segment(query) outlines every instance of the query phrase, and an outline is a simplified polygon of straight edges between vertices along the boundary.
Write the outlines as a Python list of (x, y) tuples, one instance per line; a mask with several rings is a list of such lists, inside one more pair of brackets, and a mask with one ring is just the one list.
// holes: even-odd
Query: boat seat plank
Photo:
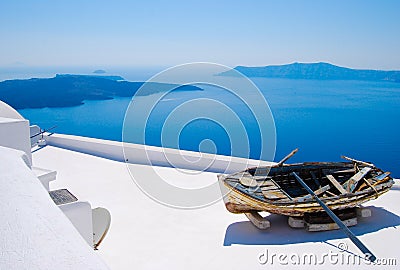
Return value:
[(347, 194), (347, 192), (337, 180), (333, 176), (329, 174), (325, 174), (325, 175), (327, 178), (335, 187), (341, 194)]
[(358, 182), (364, 177), (366, 176), (369, 171), (373, 168), (369, 167), (364, 167), (363, 169), (358, 172), (343, 184), (343, 188), (344, 188), (349, 192), (353, 192), (356, 187)]
[(265, 191), (274, 190), (280, 190), (278, 187), (274, 186), (261, 186), (260, 189)]
[[(317, 195), (317, 196), (325, 192), (331, 188), (329, 187), (331, 186), (327, 185), (325, 186), (324, 186), (313, 192)], [(302, 202), (310, 199), (313, 197), (309, 194), (306, 195), (297, 199), (298, 202)]]
[(287, 199), (288, 197), (279, 190), (280, 189), (274, 190), (267, 190), (261, 189), (262, 192), (265, 198), (270, 200), (283, 199)]
[(257, 181), (263, 181), (269, 179), (271, 179), (271, 177), (265, 176), (261, 176), (257, 175), (255, 176), (251, 176)]
[(270, 181), (270, 182), (272, 185), (267, 186), (263, 186), (261, 187), (261, 191), (265, 198), (271, 200), (281, 199), (285, 199), (289, 198), (282, 192), (280, 187), (274, 182), (276, 181)]
[(258, 186), (263, 187), (276, 187), (276, 185), (271, 181), (265, 180), (267, 181), (259, 182), (258, 181)]
[(258, 182), (253, 178), (249, 177), (242, 177), (238, 179), (240, 180), (239, 181), (243, 186), (248, 187), (253, 187), (253, 188), (258, 186)]

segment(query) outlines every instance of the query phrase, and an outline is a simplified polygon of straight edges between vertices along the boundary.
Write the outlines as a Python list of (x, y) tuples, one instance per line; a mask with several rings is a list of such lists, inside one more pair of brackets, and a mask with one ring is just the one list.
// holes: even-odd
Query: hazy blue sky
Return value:
[(353, 0), (311, 1), (300, 0), (252, 1), (219, 1), (215, 0), (189, 1), (137, 1), (67, 0), (63, 1), (49, 0), (0, 0), (0, 66), (17, 65), (21, 63), (28, 65), (43, 66), (97, 65), (102, 66), (168, 66), (195, 61), (209, 61), (233, 66), (238, 65), (263, 65), (288, 63), (296, 61), (302, 62), (325, 61), (344, 66), (360, 68), (393, 69), (400, 69), (400, 0), (367, 0), (357, 1)]

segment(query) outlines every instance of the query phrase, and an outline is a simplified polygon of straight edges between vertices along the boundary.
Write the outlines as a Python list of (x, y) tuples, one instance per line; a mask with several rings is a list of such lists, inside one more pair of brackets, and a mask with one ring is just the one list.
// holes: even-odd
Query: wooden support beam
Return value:
[(334, 197), (334, 196), (338, 196), (337, 195), (329, 191), (326, 191), (327, 194)]
[(341, 194), (347, 194), (347, 192), (342, 186), (333, 176), (329, 174), (325, 174), (327, 178), (335, 187)]
[[(326, 231), (340, 229), (338, 225), (337, 224), (333, 222), (334, 223), (315, 224), (306, 223), (305, 226), (307, 231), (312, 232), (322, 231)], [(357, 218), (350, 218), (352, 219), (343, 220), (342, 222), (348, 227), (357, 225)]]
[(318, 187), (321, 187), (321, 185), (317, 177), (316, 176), (314, 171), (310, 171), (310, 173), (314, 181)]
[(297, 217), (289, 217), (288, 219), (288, 223), (291, 228), (304, 228), (305, 226), (305, 222), (303, 218)]
[(250, 212), (245, 213), (246, 216), (250, 221), (253, 225), (260, 229), (266, 229), (270, 227), (270, 222), (262, 217), (258, 212), (254, 211)]
[(283, 165), (283, 163), (293, 156), (295, 154), (298, 152), (298, 148), (295, 149), (290, 153), (286, 156), (273, 167), (279, 167)]
[(368, 167), (364, 167), (361, 171), (358, 172), (343, 184), (343, 188), (347, 190), (347, 192), (353, 192), (355, 189), (359, 181), (364, 177), (365, 177), (368, 172), (371, 171), (372, 168)]

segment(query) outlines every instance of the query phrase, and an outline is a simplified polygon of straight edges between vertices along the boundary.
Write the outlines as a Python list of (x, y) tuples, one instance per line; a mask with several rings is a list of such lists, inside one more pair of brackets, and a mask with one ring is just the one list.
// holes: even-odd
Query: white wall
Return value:
[(93, 230), (92, 215), (92, 211), (91, 206), (89, 202), (79, 201), (68, 203), (69, 204), (58, 205), (63, 212), (68, 218), (81, 235), (89, 245), (89, 246), (93, 247)]
[(173, 149), (135, 144), (131, 144), (105, 140), (70, 135), (56, 134), (49, 135), (45, 133), (44, 137), (48, 145), (54, 146), (102, 157), (109, 159), (120, 161), (125, 161), (129, 163), (178, 168), (223, 173), (233, 173), (251, 167), (263, 165), (270, 165), (271, 162), (262, 161), (233, 157), (195, 152)]
[(30, 136), (29, 121), (24, 119), (16, 119), (1, 117), (0, 115), (0, 146), (2, 146), (24, 151), (26, 153), (31, 165), (32, 163), (31, 147), (30, 140)]
[(16, 149), (21, 150), (25, 152), (30, 162), (30, 166), (32, 164), (32, 160), (30, 138), (29, 121), (23, 118), (17, 111), (7, 104), (1, 101), (0, 102), (0, 146), (3, 146)]

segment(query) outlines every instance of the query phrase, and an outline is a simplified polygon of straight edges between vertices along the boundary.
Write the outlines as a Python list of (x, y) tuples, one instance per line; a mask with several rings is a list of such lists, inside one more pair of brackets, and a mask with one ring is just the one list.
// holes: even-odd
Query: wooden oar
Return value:
[(295, 172), (291, 172), (297, 180), (308, 192), (321, 206), (332, 219), (339, 227), (348, 237), (366, 256), (366, 259), (371, 260), (369, 261), (373, 262), (377, 259), (376, 258), (368, 248), (351, 232), (348, 228), (333, 212), (325, 203), (321, 201), (318, 197), (308, 186)]
[(298, 152), (298, 148), (295, 149), (290, 153), (286, 156), (280, 161), (275, 165), (272, 167), (279, 167), (283, 165), (283, 163), (293, 156), (295, 154)]

